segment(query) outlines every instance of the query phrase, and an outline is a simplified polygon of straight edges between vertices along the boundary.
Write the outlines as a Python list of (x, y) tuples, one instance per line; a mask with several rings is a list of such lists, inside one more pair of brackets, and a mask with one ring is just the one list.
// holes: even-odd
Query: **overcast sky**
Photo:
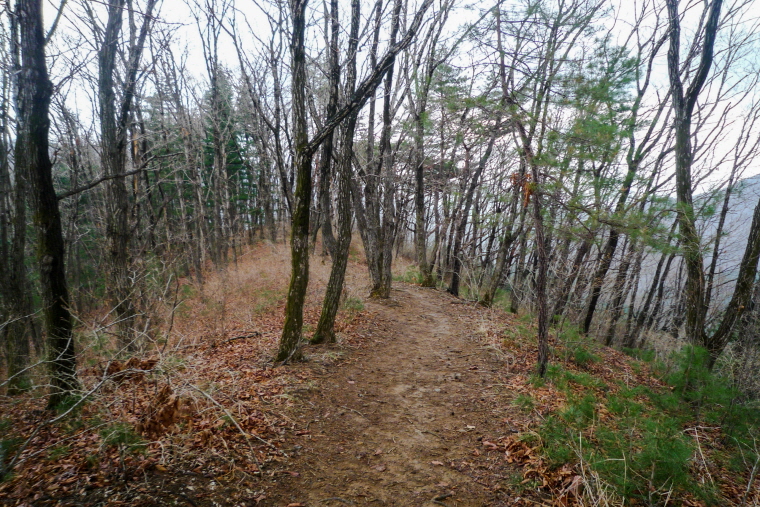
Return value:
[[(81, 65), (80, 73), (86, 77), (85, 70), (89, 69), (91, 82), (94, 75), (96, 64), (89, 23), (80, 19), (83, 11), (81, 0), (68, 0), (56, 39), (56, 48), (64, 53), (52, 55), (54, 79), (62, 80), (64, 76), (70, 75), (72, 66)], [(206, 76), (197, 23), (187, 2), (194, 4), (193, 0), (159, 0), (156, 13), (159, 22), (163, 27), (176, 30), (176, 41), (175, 56), (186, 51), (189, 71), (198, 82), (206, 82)], [(270, 31), (269, 24), (259, 5), (268, 5), (254, 0), (236, 0), (235, 6), (239, 26), (244, 26), (238, 33), (248, 56), (254, 56), (259, 46), (242, 22), (245, 18), (259, 38), (267, 39)], [(609, 5), (614, 15), (606, 19), (602, 31), (611, 33), (614, 39), (621, 44), (630, 32), (635, 12), (641, 5), (641, 0), (612, 0)], [(86, 79), (66, 80), (66, 89), (61, 91), (67, 96), (68, 106), (79, 111), (82, 121), (92, 114), (94, 97), (91, 86), (85, 86)], [(451, 17), (448, 26), (449, 35), (461, 29), (465, 23), (474, 21), (480, 16), (484, 3), (464, 1), (459, 3), (459, 7)], [(220, 41), (220, 55), (226, 66), (234, 70), (238, 65), (234, 46), (227, 35), (223, 34)], [(667, 87), (666, 44), (655, 66), (654, 84), (663, 90)], [(50, 26), (60, 5), (60, 0), (45, 0), (45, 23)], [(741, 19), (742, 29), (758, 31), (757, 14), (751, 9)], [(727, 134), (721, 146), (725, 151), (733, 145), (733, 141), (744, 126), (742, 122), (737, 122)], [(323, 49), (320, 22), (308, 32), (315, 49)], [(759, 51), (747, 56), (746, 67), (735, 72), (757, 72), (760, 67), (757, 63)], [(102, 22), (105, 18), (105, 2), (98, 0), (85, 0), (90, 2)], [(462, 60), (466, 64), (479, 49), (463, 45)], [(315, 11), (315, 18), (320, 20), (324, 2), (312, 0), (309, 5)], [(754, 161), (744, 172), (747, 177), (760, 173), (760, 162)], [(729, 168), (723, 167), (705, 183), (724, 180)], [(365, 18), (370, 14), (370, 5), (363, 1), (363, 14)], [(691, 24), (688, 18), (684, 24), (684, 35), (689, 36)], [(726, 154), (717, 153), (713, 161), (718, 165)], [(741, 107), (734, 104), (734, 114), (738, 115)], [(144, 58), (150, 58), (146, 51)]]

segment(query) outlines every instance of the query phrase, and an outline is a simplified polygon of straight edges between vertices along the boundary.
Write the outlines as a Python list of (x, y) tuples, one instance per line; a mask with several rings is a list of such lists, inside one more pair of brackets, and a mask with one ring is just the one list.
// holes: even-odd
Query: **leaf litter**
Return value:
[[(368, 302), (364, 311), (341, 311), (337, 325), (340, 344), (308, 348), (309, 362), (278, 368), (270, 363), (281, 330), (288, 263), (285, 247), (264, 244), (254, 247), (235, 270), (209, 277), (202, 289), (183, 281), (194, 292), (181, 305), (170, 343), (125, 361), (114, 360), (85, 369), (81, 375), (86, 386), (103, 385), (70, 417), (51, 425), (42, 398), (0, 399), (3, 418), (11, 414), (12, 426), (1, 436), (11, 453), (27, 440), (11, 476), (0, 484), (0, 502), (4, 505), (265, 505), (293, 507), (334, 504), (419, 505), (581, 505), (591, 476), (575, 461), (558, 466), (547, 463), (539, 442), (530, 437), (545, 418), (566, 406), (568, 393), (551, 382), (536, 383), (533, 376), (535, 358), (532, 326), (503, 311), (458, 304), (454, 313), (450, 295), (397, 283), (390, 302)], [(589, 373), (607, 386), (590, 388), (613, 393), (621, 383), (662, 388), (664, 384), (625, 355), (603, 347), (595, 351), (602, 359), (579, 366), (562, 357), (562, 344), (555, 342), (555, 357), (568, 371)], [(315, 262), (304, 317), (306, 331), (316, 323), (329, 267)], [(360, 295), (366, 288), (365, 267), (351, 262), (347, 290)], [(694, 436), (707, 448), (719, 448), (720, 432), (695, 427)], [(720, 483), (725, 498), (741, 498), (745, 491), (731, 480)], [(531, 396), (530, 411), (514, 405), (521, 395)], [(697, 499), (683, 498), (683, 505), (703, 505)], [(609, 417), (601, 407), (599, 418)]]

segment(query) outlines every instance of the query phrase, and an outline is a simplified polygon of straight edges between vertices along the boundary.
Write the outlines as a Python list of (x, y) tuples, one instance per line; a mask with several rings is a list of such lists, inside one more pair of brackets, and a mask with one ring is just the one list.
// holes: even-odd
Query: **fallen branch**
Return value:
[(244, 431), (237, 421), (228, 410), (210, 395), (193, 384), (187, 384), (193, 389), (199, 392), (221, 410), (225, 413), (225, 414), (234, 424), (238, 430), (245, 438), (251, 450), (252, 456), (260, 471), (262, 470), (261, 465), (256, 457), (255, 452), (249, 437), (252, 436), (272, 449), (282, 453), (286, 457), (288, 456), (285, 452), (279, 449), (272, 443), (252, 433), (248, 433)]

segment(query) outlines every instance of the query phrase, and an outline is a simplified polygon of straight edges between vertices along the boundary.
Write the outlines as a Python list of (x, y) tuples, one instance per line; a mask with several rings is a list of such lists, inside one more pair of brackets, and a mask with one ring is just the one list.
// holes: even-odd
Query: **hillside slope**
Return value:
[[(14, 472), (0, 487), (2, 505), (79, 505), (304, 506), (364, 504), (410, 506), (602, 505), (679, 503), (683, 505), (760, 505), (756, 476), (760, 457), (750, 438), (757, 435), (757, 412), (747, 412), (718, 393), (687, 399), (678, 386), (678, 366), (651, 365), (595, 344), (567, 327), (552, 330), (552, 365), (545, 380), (534, 377), (535, 332), (531, 316), (472, 306), (445, 293), (397, 282), (389, 301), (365, 300), (367, 283), (360, 253), (353, 251), (345, 301), (338, 320), (339, 344), (305, 348), (309, 361), (283, 367), (270, 363), (281, 326), (288, 257), (283, 245), (259, 244), (240, 259), (236, 269), (210, 274), (202, 288), (185, 279), (177, 291), (185, 297), (166, 305), (175, 309), (174, 321), (166, 320), (167, 342), (159, 340), (134, 360), (91, 365), (82, 375), (90, 392), (82, 409), (59, 420), (41, 410), (44, 399), (1, 399), (4, 463), (15, 460)], [(304, 331), (314, 329), (330, 262), (315, 256)], [(712, 415), (717, 405), (735, 408), (716, 419)], [(690, 385), (702, 385), (704, 378), (694, 377)]]

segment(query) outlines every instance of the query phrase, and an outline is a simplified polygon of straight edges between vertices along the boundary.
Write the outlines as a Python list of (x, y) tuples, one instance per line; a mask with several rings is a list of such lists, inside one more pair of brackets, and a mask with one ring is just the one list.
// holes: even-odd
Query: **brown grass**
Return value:
[[(44, 409), (44, 387), (21, 398), (0, 397), (0, 423), (5, 423), (0, 440), (5, 450), (0, 462), (16, 462), (12, 477), (0, 485), (0, 504), (30, 501), (45, 505), (63, 502), (100, 503), (108, 493), (135, 505), (167, 502), (152, 494), (141, 494), (130, 485), (145, 479), (148, 469), (159, 481), (185, 480), (175, 476), (161, 477), (161, 473), (188, 470), (200, 477), (223, 477), (240, 480), (260, 474), (268, 462), (280, 460), (287, 451), (281, 449), (280, 429), (290, 424), (282, 409), (291, 401), (288, 393), (310, 380), (271, 363), (281, 329), (290, 268), (289, 246), (263, 241), (246, 248), (227, 269), (206, 271), (202, 287), (190, 278), (174, 280), (152, 305), (154, 329), (145, 335), (141, 352), (131, 362), (117, 361), (104, 309), (79, 324), (77, 335), (82, 352), (80, 360), (84, 400), (60, 420)], [(316, 324), (331, 266), (330, 260), (314, 254), (311, 258), (310, 282), (304, 314), (305, 337)], [(368, 286), (362, 250), (353, 245), (346, 281), (346, 293), (354, 298), (365, 296)], [(351, 344), (366, 321), (366, 312), (340, 310), (336, 324), (339, 339)], [(157, 491), (144, 483), (144, 491)]]

